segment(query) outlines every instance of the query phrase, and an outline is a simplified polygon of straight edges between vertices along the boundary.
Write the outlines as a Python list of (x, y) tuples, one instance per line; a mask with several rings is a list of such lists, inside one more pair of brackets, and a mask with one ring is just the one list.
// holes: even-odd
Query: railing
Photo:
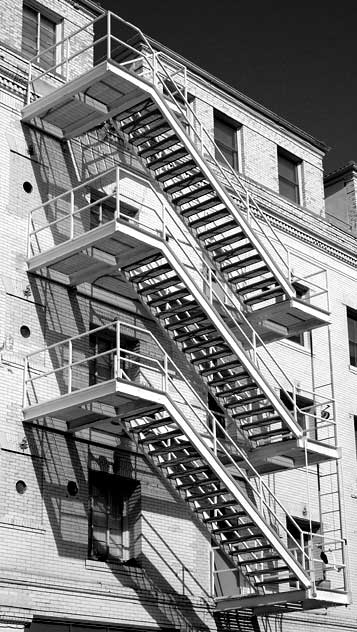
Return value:
[[(94, 177), (71, 190), (52, 199), (31, 211), (29, 215), (28, 258), (50, 250), (56, 245), (72, 241), (84, 233), (92, 232), (95, 244), (95, 230), (109, 222), (128, 222), (136, 228), (160, 238), (175, 257), (178, 266), (183, 266), (196, 289), (201, 301), (207, 301), (216, 311), (232, 332), (240, 344), (242, 354), (248, 354), (249, 360), (255, 364), (276, 391), (282, 392), (289, 403), (289, 413), (300, 427), (302, 420), (305, 427), (303, 431), (308, 438), (336, 446), (335, 402), (333, 398), (313, 391), (298, 389), (290, 379), (246, 317), (236, 297), (212, 269), (190, 234), (183, 231), (181, 222), (162, 196), (156, 190), (150, 181), (124, 167), (115, 167)], [(133, 201), (134, 190), (129, 181), (144, 187), (145, 194), (137, 193), (138, 201)], [(297, 405), (298, 396), (303, 396), (311, 401), (306, 411)], [(125, 205), (129, 203), (133, 211), (133, 204), (138, 213), (134, 216), (129, 216)], [(89, 199), (91, 190), (95, 190), (96, 198), (92, 203)], [(48, 216), (54, 217), (48, 222)], [(115, 265), (115, 256), (111, 261)]]
[[(236, 199), (233, 203), (244, 213), (247, 224), (256, 231), (255, 236), (264, 251), (266, 248), (259, 238), (261, 232), (269, 245), (269, 250), (274, 252), (285, 277), (290, 284), (301, 279), (294, 272), (290, 259), (289, 251), (271, 222), (269, 216), (257, 202), (245, 183), (228, 162), (213, 138), (200, 121), (188, 99), (187, 90), (187, 67), (160, 51), (155, 51), (149, 40), (139, 28), (111, 12), (107, 12), (48, 49), (35, 56), (29, 63), (28, 103), (40, 93), (35, 84), (46, 79), (51, 82), (53, 76), (61, 75), (64, 81), (69, 81), (83, 74), (83, 66), (80, 62), (82, 55), (91, 49), (94, 65), (106, 59), (113, 59), (128, 71), (141, 76), (156, 86), (184, 117), (190, 139), (199, 149), (204, 158), (211, 162), (228, 190)], [(63, 58), (58, 61), (49, 69), (41, 70), (41, 56), (53, 49), (64, 51)], [(84, 31), (96, 30), (93, 43), (78, 48), (78, 35)], [(314, 289), (314, 282), (310, 278), (309, 290), (327, 294), (327, 289), (317, 284)], [(182, 133), (188, 133), (182, 126)], [(295, 292), (290, 288), (290, 295)], [(319, 272), (323, 273), (322, 267)]]
[[(117, 381), (134, 383), (146, 389), (165, 393), (177, 407), (195, 434), (211, 448), (213, 454), (220, 460), (224, 459), (226, 471), (228, 466), (233, 481), (235, 474), (242, 482), (238, 484), (249, 497), (255, 508), (269, 526), (286, 542), (292, 542), (300, 565), (313, 580), (314, 561), (304, 547), (304, 533), (275, 496), (265, 481), (254, 468), (243, 451), (195, 391), (181, 370), (177, 367), (150, 331), (117, 320), (109, 324), (98, 327), (30, 353), (25, 357), (23, 409), (60, 398), (63, 403), (66, 395), (83, 392), (87, 395), (86, 404), (95, 403), (95, 387)], [(135, 339), (137, 348), (129, 350), (121, 342), (129, 336)], [(287, 528), (287, 517), (299, 534), (299, 541), (293, 539)], [(122, 414), (116, 411), (111, 399), (108, 405), (111, 411), (104, 408), (107, 414), (114, 417)], [(101, 352), (94, 352), (99, 338), (107, 348)], [(145, 415), (139, 416), (135, 422), (136, 426), (145, 425)], [(170, 422), (165, 425), (165, 431), (170, 426)], [(324, 546), (323, 535), (320, 543)], [(49, 366), (45, 370), (38, 368)]]

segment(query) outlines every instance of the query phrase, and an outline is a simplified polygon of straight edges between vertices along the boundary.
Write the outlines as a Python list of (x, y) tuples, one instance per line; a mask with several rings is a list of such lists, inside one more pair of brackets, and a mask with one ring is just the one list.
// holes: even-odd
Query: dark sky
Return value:
[(315, 0), (296, 2), (288, 2), (281, 0), (244, 0), (222, 0), (218, 3), (200, 0), (133, 0), (120, 3), (113, 0), (101, 0), (101, 5), (137, 25), (146, 33), (184, 56), (332, 147), (325, 161), (325, 170), (329, 172), (352, 160), (357, 160), (357, 90), (356, 85), (357, 63), (357, 3), (350, 0)]

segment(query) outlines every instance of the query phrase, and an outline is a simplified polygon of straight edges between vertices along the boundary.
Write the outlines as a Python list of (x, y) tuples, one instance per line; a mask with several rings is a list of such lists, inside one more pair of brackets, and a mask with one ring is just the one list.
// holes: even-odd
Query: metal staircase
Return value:
[[(226, 413), (226, 423), (232, 436), (246, 446), (257, 469), (262, 472), (305, 466), (306, 456), (311, 464), (338, 457), (335, 439), (335, 421), (332, 413), (327, 422), (321, 413), (328, 403), (333, 414), (334, 402), (314, 393), (309, 429), (301, 427), (299, 420), (305, 417), (296, 402), (296, 389), (247, 319), (234, 295), (216, 276), (191, 237), (183, 231), (180, 220), (148, 181), (126, 168), (116, 167), (53, 199), (30, 213), (29, 250), (28, 267), (30, 271), (40, 270), (43, 266), (67, 274), (69, 284), (77, 285), (85, 281), (98, 284), (121, 272), (170, 337), (176, 342)], [(142, 208), (124, 194), (129, 177), (144, 200), (151, 193), (151, 206)], [(52, 222), (47, 220), (55, 208), (62, 208), (62, 215)], [(96, 190), (95, 201), (88, 203), (86, 192), (91, 188)], [(133, 218), (125, 214), (125, 205), (129, 198), (132, 212), (137, 211)], [(94, 212), (99, 219), (91, 229), (91, 218)], [(290, 411), (281, 399), (282, 393), (290, 406)], [(52, 243), (58, 231), (60, 244)], [(104, 191), (97, 191), (105, 182)]]
[[(120, 171), (128, 176), (129, 170), (115, 168), (114, 187), (103, 172), (100, 201), (87, 199), (91, 180), (35, 209), (41, 218), (39, 226), (30, 214), (28, 270), (36, 273), (46, 267), (65, 276), (69, 285), (114, 283), (121, 274), (180, 348), (227, 415), (221, 426), (156, 341), (159, 358), (153, 361), (143, 354), (125, 354), (125, 360), (138, 368), (134, 378), (122, 368), (123, 350), (120, 346), (120, 323), (115, 323), (116, 341), (109, 353), (114, 373), (102, 383), (75, 385), (74, 374), (79, 367), (93, 361), (94, 355), (73, 363), (73, 348), (79, 338), (81, 351), (86, 333), (42, 350), (54, 368), (43, 374), (31, 375), (32, 353), (26, 363), (24, 415), (27, 420), (49, 415), (65, 421), (73, 433), (90, 426), (113, 432), (117, 417), (195, 511), (232, 562), (232, 568), (242, 579), (240, 593), (224, 596), (217, 605), (221, 610), (248, 607), (279, 608), (291, 603), (295, 608), (347, 603), (346, 582), (335, 581), (328, 591), (316, 588), (316, 561), (310, 549), (306, 550), (304, 532), (292, 548), (286, 520), (291, 520), (260, 474), (304, 465), (307, 455), (311, 464), (337, 458), (334, 417), (326, 424), (322, 413), (327, 402), (313, 396), (313, 436), (300, 426), (295, 389), (264, 343), (328, 323), (328, 311), (314, 300), (327, 293), (306, 275), (304, 279), (293, 274), (287, 251), (270, 222), (235, 173), (215, 158), (219, 151), (198, 120), (187, 98), (187, 70), (153, 49), (149, 41), (136, 28), (137, 41), (124, 42), (113, 27), (128, 24), (108, 12), (106, 35), (93, 44), (95, 65), (84, 72), (78, 61), (81, 51), (66, 38), (66, 59), (54, 68), (39, 73), (37, 63), (30, 66), (29, 97), (22, 119), (67, 140), (106, 125), (114, 139), (125, 141), (147, 172), (161, 212), (136, 206), (134, 215), (125, 212)], [(205, 420), (182, 394), (182, 382), (206, 416)], [(106, 42), (105, 61), (96, 59), (95, 46)], [(337, 541), (334, 548), (344, 561), (344, 541)], [(64, 365), (57, 359), (67, 355), (57, 351), (68, 344), (68, 360)], [(161, 190), (175, 210), (174, 214), (152, 184)], [(65, 81), (52, 75), (65, 67)], [(91, 215), (97, 208), (99, 220), (93, 226)], [(281, 400), (291, 402), (290, 411)]]
[[(216, 543), (232, 561), (232, 571), (240, 572), (240, 593), (223, 596), (220, 601), (220, 609), (230, 609), (234, 599), (245, 607), (278, 605), (287, 600), (294, 601), (297, 608), (307, 599), (314, 601), (316, 608), (332, 601), (343, 602), (344, 595), (337, 590), (336, 596), (315, 587), (315, 562), (305, 549), (303, 534), (296, 524), (300, 536), (292, 548), (286, 518), (292, 519), (244, 454), (194, 390), (184, 375), (149, 331), (116, 321), (31, 353), (26, 358), (24, 386), (24, 419), (28, 421), (47, 415), (66, 421), (69, 432), (77, 432), (88, 427), (120, 432), (120, 423), (125, 424), (128, 432), (152, 459), (209, 530)], [(92, 355), (90, 337), (100, 334), (113, 341), (104, 352)], [(140, 350), (129, 352), (120, 342), (129, 331), (140, 343)], [(99, 362), (106, 367), (106, 375), (102, 371), (96, 380), (89, 379), (94, 364)], [(54, 368), (41, 372), (38, 368), (46, 358)], [(335, 542), (339, 556), (344, 543)]]

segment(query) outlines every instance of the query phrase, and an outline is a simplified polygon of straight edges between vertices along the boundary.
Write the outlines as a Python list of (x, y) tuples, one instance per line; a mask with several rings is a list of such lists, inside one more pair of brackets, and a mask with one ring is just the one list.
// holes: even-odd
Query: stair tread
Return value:
[(254, 255), (225, 265), (222, 265), (221, 268), (222, 272), (229, 272), (234, 271), (238, 269), (245, 268), (255, 264), (261, 261), (262, 259), (261, 255), (258, 253)]
[(244, 300), (245, 304), (249, 305), (253, 305), (267, 300), (275, 297), (280, 296), (285, 294), (281, 287), (279, 286), (278, 286), (268, 291), (262, 292), (259, 294), (253, 297)]
[(196, 168), (197, 170), (197, 165), (193, 159), (189, 159), (171, 168), (166, 170), (161, 173), (156, 175), (156, 179), (161, 182), (164, 182), (173, 178), (183, 173), (185, 173), (189, 170)]
[(241, 406), (244, 405), (255, 403), (267, 399), (266, 395), (262, 393), (253, 396), (238, 400), (226, 402), (224, 405), (226, 409), (233, 409)]
[(235, 228), (239, 228), (239, 227), (235, 220), (232, 219), (227, 222), (222, 223), (204, 231), (203, 231), (197, 235), (198, 239), (204, 241), (211, 238), (216, 235)]
[(179, 277), (175, 275), (175, 276), (170, 277), (153, 284), (147, 285), (146, 287), (138, 289), (138, 293), (145, 296), (152, 293), (172, 286), (173, 285), (177, 285), (180, 281)]
[(240, 246), (229, 251), (226, 250), (222, 252), (221, 248), (213, 255), (213, 259), (218, 263), (228, 260), (234, 257), (239, 256), (246, 253), (255, 250), (254, 246), (249, 242)]
[(242, 511), (240, 512), (233, 512), (229, 514), (227, 514), (223, 516), (218, 516), (207, 518), (203, 518), (204, 523), (210, 523), (223, 521), (232, 520), (236, 518), (244, 517), (248, 517), (247, 516), (246, 512)]
[(162, 134), (171, 129), (170, 124), (163, 119), (155, 126), (151, 126), (149, 130), (145, 132), (131, 138), (130, 141), (134, 146), (139, 146), (148, 140), (154, 138), (160, 134)]
[(148, 168), (155, 170), (167, 164), (169, 164), (187, 155), (187, 150), (184, 146), (172, 152), (169, 152), (163, 155), (162, 157), (154, 159), (147, 163)]
[(168, 418), (154, 420), (145, 424), (141, 424), (131, 428), (131, 432), (137, 433), (146, 431), (163, 426), (174, 423), (171, 418), (172, 417), (166, 417)]
[[(268, 272), (268, 268), (265, 263), (262, 265), (257, 267), (251, 270), (238, 274), (233, 274), (233, 275), (229, 277), (229, 282), (237, 284), (247, 279), (253, 278), (259, 276), (264, 273)], [(239, 294), (239, 289), (238, 292)]]
[(203, 174), (200, 171), (181, 179), (176, 182), (163, 187), (165, 192), (166, 193), (171, 195), (177, 192), (182, 190), (187, 187), (195, 184), (199, 182), (206, 181)]
[(210, 252), (215, 251), (233, 243), (240, 241), (246, 238), (245, 233), (237, 231), (233, 234), (219, 239), (206, 245), (206, 250)]
[[(174, 336), (174, 339), (178, 342), (184, 342), (187, 340), (191, 340), (194, 336), (195, 338), (196, 333), (200, 331), (200, 329), (195, 329), (197, 330), (193, 330), (186, 332), (182, 332)], [(210, 333), (215, 333), (217, 329), (213, 326), (209, 326), (202, 329), (201, 335), (207, 335)]]
[(159, 141), (154, 140), (150, 141), (150, 145), (139, 150), (137, 154), (143, 158), (148, 158), (154, 155), (179, 143), (180, 142), (176, 134), (172, 134)]
[(148, 306), (152, 307), (156, 307), (162, 304), (168, 303), (174, 300), (180, 299), (184, 297), (189, 295), (191, 293), (185, 288), (180, 289), (174, 292), (168, 293), (159, 297), (155, 297), (147, 301)]
[(223, 218), (224, 217), (229, 215), (229, 213), (226, 208), (224, 208), (207, 215), (199, 218), (190, 222), (190, 226), (192, 229), (196, 229), (206, 225)]
[(241, 289), (240, 287), (239, 293), (244, 295), (252, 292), (266, 286), (269, 287), (274, 283), (276, 283), (276, 282), (273, 276), (266, 278), (261, 280), (242, 287)]
[(274, 574), (282, 572), (289, 570), (289, 567), (285, 565), (286, 566), (277, 567), (273, 568), (257, 569), (254, 571), (244, 571), (244, 575), (252, 577), (253, 576), (260, 576), (268, 574), (270, 574), (271, 577), (274, 572)]
[(239, 419), (247, 417), (251, 417), (265, 413), (274, 412), (274, 410), (273, 406), (269, 405), (264, 407), (251, 410), (247, 410), (239, 413), (232, 413), (232, 417), (235, 419)]
[(121, 125), (121, 130), (127, 134), (131, 134), (141, 128), (155, 121), (163, 118), (161, 112), (157, 109), (153, 109), (141, 116), (135, 115), (131, 115), (133, 116), (132, 120), (128, 122)]
[(194, 189), (187, 191), (187, 192), (173, 198), (172, 200), (174, 204), (179, 206), (201, 197), (204, 195), (206, 195), (212, 191), (211, 184), (204, 183), (199, 187), (195, 187)]

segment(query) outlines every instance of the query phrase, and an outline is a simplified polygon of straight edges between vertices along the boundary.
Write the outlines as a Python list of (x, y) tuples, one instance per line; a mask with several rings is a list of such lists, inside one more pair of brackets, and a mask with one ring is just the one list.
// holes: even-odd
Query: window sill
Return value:
[(128, 561), (118, 562), (120, 561), (100, 561), (92, 559), (85, 559), (85, 568), (89, 570), (103, 572), (112, 573), (116, 571), (122, 571), (123, 569), (130, 568), (140, 569), (138, 563), (135, 564), (135, 560), (132, 560), (132, 564), (129, 564)]
[(357, 366), (351, 365), (349, 365), (349, 371), (352, 373), (357, 375)]
[[(279, 341), (279, 343), (283, 346), (289, 347), (288, 348), (303, 354), (309, 356), (311, 355), (311, 351), (310, 348), (299, 344), (292, 341), (284, 340)], [(356, 369), (356, 374), (357, 372), (357, 367)]]

